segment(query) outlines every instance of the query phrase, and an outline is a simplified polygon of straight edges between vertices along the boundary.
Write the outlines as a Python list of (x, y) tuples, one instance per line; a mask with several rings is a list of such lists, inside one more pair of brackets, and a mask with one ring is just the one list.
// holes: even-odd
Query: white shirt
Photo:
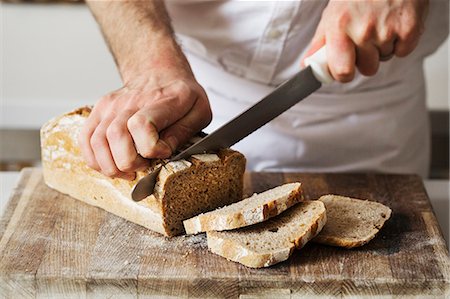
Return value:
[[(324, 86), (318, 91), (236, 145), (247, 157), (249, 170), (294, 171), (372, 171), (427, 174), (429, 161), (429, 130), (426, 110), (422, 64), (424, 57), (434, 51), (442, 42), (448, 33), (448, 1), (431, 1), (425, 32), (417, 49), (406, 58), (396, 58), (381, 64), (379, 71), (374, 77), (364, 77), (358, 73), (352, 83), (342, 84), (337, 82)], [(208, 130), (213, 130), (247, 108), (273, 89), (277, 85), (290, 78), (300, 70), (300, 61), (310, 42), (327, 1), (205, 1), (173, 0), (166, 3), (174, 28), (198, 80), (207, 91), (213, 109), (214, 121)]]

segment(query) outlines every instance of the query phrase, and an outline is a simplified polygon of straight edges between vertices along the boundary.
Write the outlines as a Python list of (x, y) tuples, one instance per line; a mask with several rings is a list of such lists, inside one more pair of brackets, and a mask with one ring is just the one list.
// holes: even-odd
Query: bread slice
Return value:
[(290, 207), (302, 200), (301, 184), (298, 182), (282, 185), (258, 194), (252, 196), (243, 200), (207, 213), (198, 215), (183, 222), (185, 230), (187, 234), (195, 234), (201, 232), (214, 230), (217, 231), (229, 230), (247, 226), (264, 221), (281, 213)]
[(131, 191), (140, 178), (144, 176), (162, 162), (156, 159), (146, 171), (138, 172), (135, 180), (111, 179), (88, 167), (82, 158), (77, 138), (81, 128), (91, 111), (90, 107), (83, 107), (49, 121), (41, 128), (41, 143), (44, 180), (49, 187), (69, 195), (86, 203), (96, 206), (121, 217), (167, 236), (174, 236), (184, 232), (182, 221), (204, 212), (241, 200), (243, 195), (243, 176), (245, 169), (245, 158), (241, 153), (227, 149), (222, 150), (214, 154), (195, 155), (185, 160), (167, 163), (160, 172), (152, 195), (139, 202), (134, 202), (131, 198)]
[(351, 198), (335, 195), (326, 195), (319, 198), (325, 205), (328, 219), (327, 223), (319, 235), (313, 241), (318, 243), (335, 246), (350, 248), (361, 246), (373, 239), (384, 224), (391, 216), (391, 209), (383, 204), (376, 202)]
[(272, 218), (267, 221), (251, 226), (235, 230), (218, 232), (214, 231), (207, 231), (207, 241), (209, 249), (213, 252), (228, 259), (242, 264), (249, 267), (256, 268), (267, 267), (288, 259), (293, 252), (294, 248), (302, 248), (306, 243), (320, 232), (326, 221), (326, 213), (324, 204), (320, 201), (305, 201), (297, 204), (277, 217)]

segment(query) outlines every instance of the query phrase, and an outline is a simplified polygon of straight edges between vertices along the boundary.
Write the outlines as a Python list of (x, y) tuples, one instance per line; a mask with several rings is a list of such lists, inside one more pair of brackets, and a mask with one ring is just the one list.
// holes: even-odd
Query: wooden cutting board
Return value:
[(5, 298), (138, 298), (157, 296), (253, 298), (251, 297), (284, 298), (307, 296), (387, 295), (423, 298), (428, 297), (444, 298), (450, 294), (450, 265), (446, 246), (420, 178), (416, 176), (403, 175), (246, 173), (245, 193), (259, 192), (283, 183), (299, 180), (303, 183), (306, 199), (315, 199), (321, 195), (331, 193), (378, 201), (391, 207), (393, 215), (379, 235), (366, 246), (350, 250), (309, 243), (285, 262), (266, 269), (251, 269), (208, 252), (204, 235), (168, 239), (139, 226), (52, 190), (45, 186), (40, 169), (23, 170), (20, 181), (14, 191), (0, 223), (0, 297)]

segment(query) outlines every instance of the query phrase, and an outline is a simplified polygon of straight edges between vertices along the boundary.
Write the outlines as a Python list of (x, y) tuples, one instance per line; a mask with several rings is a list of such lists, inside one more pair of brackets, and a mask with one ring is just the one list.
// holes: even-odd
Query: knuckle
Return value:
[(96, 111), (99, 108), (105, 107), (107, 105), (115, 98), (115, 95), (112, 93), (105, 95), (102, 97), (100, 99), (96, 104), (94, 108), (94, 109), (97, 108)]
[(118, 139), (123, 136), (124, 132), (124, 128), (117, 124), (113, 123), (107, 128), (106, 135), (109, 141), (110, 140)]
[(419, 35), (419, 29), (415, 26), (411, 27), (409, 27), (404, 30), (403, 35), (403, 39), (410, 42), (411, 41), (415, 40)]
[(192, 90), (190, 86), (186, 81), (182, 80), (177, 80), (176, 82), (175, 80), (174, 87), (175, 91), (179, 94), (188, 96), (191, 94)]
[(417, 18), (413, 16), (408, 16), (410, 17), (406, 17), (403, 19), (403, 23), (399, 31), (399, 35), (401, 39), (406, 40), (413, 40), (419, 36), (420, 36), (421, 32), (422, 25), (418, 20)]
[(367, 22), (366, 26), (364, 26), (360, 29), (357, 42), (358, 43), (362, 44), (370, 41), (373, 39), (373, 35), (376, 25), (375, 21), (374, 21), (370, 18)]
[(187, 101), (191, 101), (196, 97), (196, 93), (195, 88), (189, 84), (189, 83), (184, 80), (176, 80), (172, 85), (170, 88), (172, 93), (178, 98), (178, 105), (182, 105), (183, 102)]
[(135, 130), (141, 128), (146, 125), (148, 125), (148, 122), (144, 115), (140, 114), (136, 114), (129, 118), (127, 122), (127, 127), (131, 130)]
[(103, 139), (101, 135), (102, 134), (97, 133), (96, 134), (95, 131), (90, 140), (90, 143), (93, 148), (95, 148), (99, 147), (103, 145)]
[[(344, 11), (337, 17), (336, 26), (337, 24), (338, 28), (345, 28), (351, 23), (352, 17), (349, 11)], [(329, 18), (333, 18), (331, 10), (330, 13), (327, 17)]]

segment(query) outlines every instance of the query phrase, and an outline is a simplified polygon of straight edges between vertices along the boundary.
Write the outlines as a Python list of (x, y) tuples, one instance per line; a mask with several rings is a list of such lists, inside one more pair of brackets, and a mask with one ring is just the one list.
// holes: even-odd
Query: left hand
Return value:
[(321, 19), (305, 58), (311, 55), (326, 44), (329, 70), (334, 79), (341, 82), (350, 82), (354, 77), (356, 66), (360, 73), (367, 76), (372, 76), (377, 72), (380, 61), (387, 60), (394, 56), (403, 57), (411, 53), (417, 45), (420, 37), (424, 30), (424, 24), (428, 7), (428, 0), (349, 0), (345, 1), (339, 0), (330, 0), (322, 15)]

